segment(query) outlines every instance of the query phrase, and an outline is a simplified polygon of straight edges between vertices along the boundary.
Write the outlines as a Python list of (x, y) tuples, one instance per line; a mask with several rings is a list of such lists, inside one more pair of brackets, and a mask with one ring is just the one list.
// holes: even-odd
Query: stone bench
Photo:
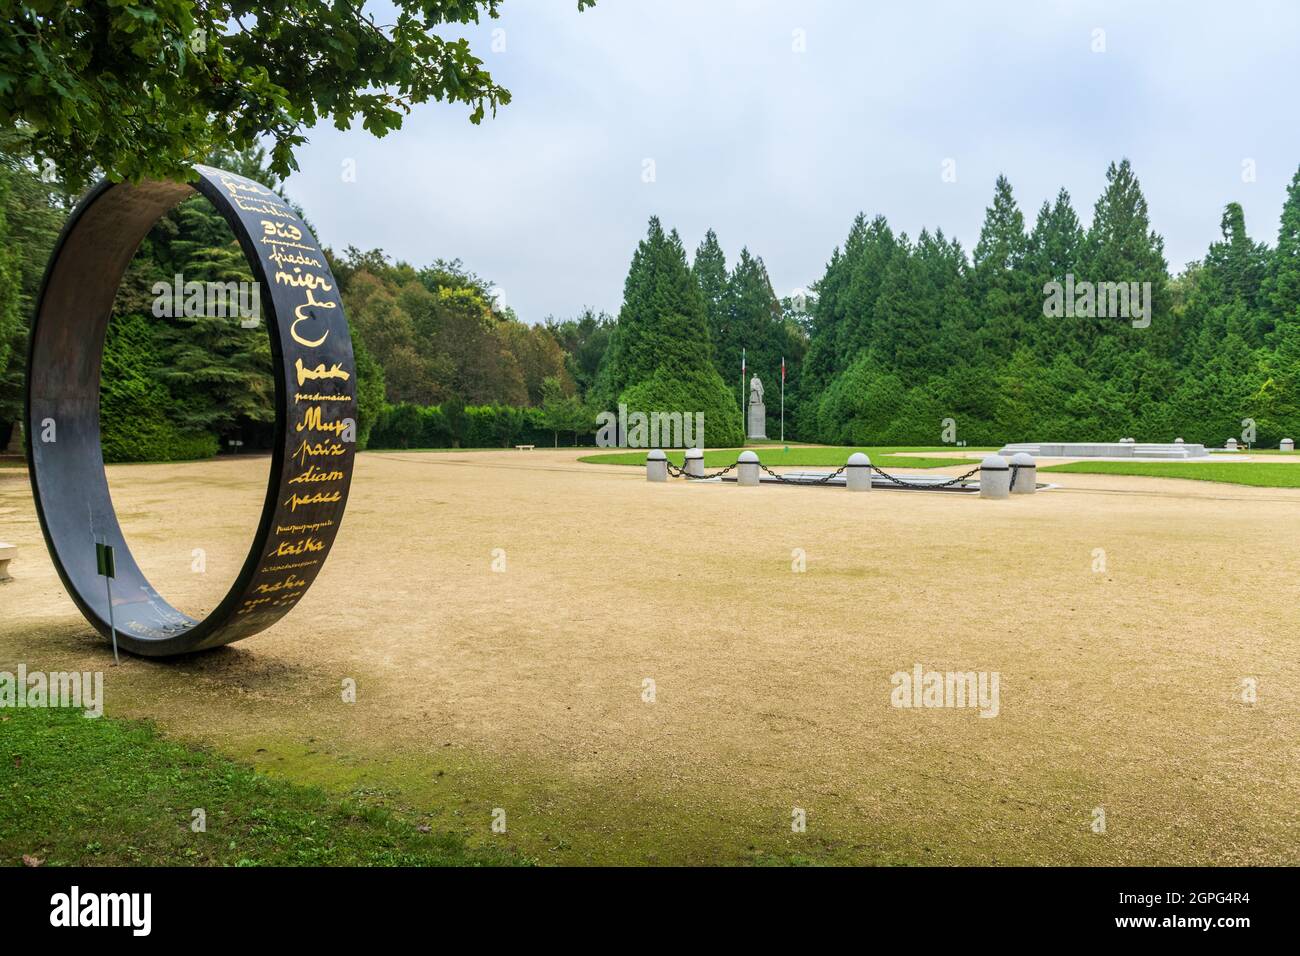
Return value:
[(524, 450), (530, 451), (535, 449), (535, 445), (531, 444), (519, 444), (514, 446), (517, 450), (526, 451)]
[(0, 582), (8, 581), (12, 579), (8, 572), (8, 566), (10, 561), (17, 555), (17, 547), (0, 542)]

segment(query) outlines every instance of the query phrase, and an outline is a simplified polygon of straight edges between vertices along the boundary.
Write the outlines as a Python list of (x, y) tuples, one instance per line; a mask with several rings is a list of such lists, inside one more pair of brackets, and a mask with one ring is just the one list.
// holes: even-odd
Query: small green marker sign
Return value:
[(108, 611), (114, 658), (115, 665), (119, 662), (112, 599), (111, 583), (115, 576), (115, 559), (113, 546), (100, 542), (95, 542), (96, 554), (97, 573), (105, 579)]
[(97, 573), (107, 578), (115, 578), (115, 562), (113, 545), (96, 542), (96, 551)]

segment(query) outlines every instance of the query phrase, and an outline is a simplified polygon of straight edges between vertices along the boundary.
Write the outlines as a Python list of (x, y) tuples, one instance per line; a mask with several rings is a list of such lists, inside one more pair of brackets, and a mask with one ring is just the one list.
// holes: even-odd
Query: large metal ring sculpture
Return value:
[[(59, 238), (46, 273), (31, 331), (26, 399), (26, 452), (38, 515), (55, 567), (78, 608), (103, 636), (110, 635), (109, 596), (96, 564), (96, 542), (114, 546), (116, 559), (112, 617), (120, 646), (139, 655), (166, 656), (210, 648), (251, 636), (279, 620), (297, 603), (320, 571), (343, 517), (355, 457), (356, 381), (352, 346), (337, 285), (318, 243), (302, 219), (268, 188), (238, 175), (200, 165), (198, 183), (99, 184), (78, 205)], [(109, 496), (100, 441), (99, 396), (103, 346), (116, 291), (140, 241), (165, 213), (196, 191), (212, 202), (232, 228), (252, 268), (271, 341), (276, 391), (275, 437), (268, 488), (253, 544), (232, 588), (207, 617), (197, 620), (175, 609), (152, 588), (128, 549)]]

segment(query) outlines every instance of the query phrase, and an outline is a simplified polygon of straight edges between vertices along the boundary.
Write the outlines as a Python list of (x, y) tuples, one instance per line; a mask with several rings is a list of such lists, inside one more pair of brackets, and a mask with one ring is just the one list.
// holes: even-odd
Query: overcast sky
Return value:
[[(378, 248), (416, 265), (453, 257), (502, 288), (506, 302), (527, 322), (573, 315), (586, 305), (616, 313), (630, 257), (651, 213), (679, 231), (690, 253), (712, 226), (732, 263), (743, 245), (764, 259), (780, 296), (816, 280), (858, 211), (885, 215), (897, 231), (939, 227), (972, 249), (998, 173), (1007, 174), (1027, 220), (1064, 185), (1087, 224), (1109, 162), (1128, 156), (1135, 166), (1173, 271), (1206, 252), (1227, 201), (1241, 201), (1252, 236), (1273, 243), (1286, 186), (1300, 161), (1300, 127), (1293, 107), (1300, 87), (1300, 4), (1188, 2), (869, 3), (855, 0), (605, 0), (579, 15), (575, 0), (505, 0), (502, 17), (469, 32), (476, 52), (515, 99), (495, 117), (473, 127), (464, 107), (430, 104), (416, 109), (400, 131), (380, 140), (361, 130), (314, 129), (287, 188), (331, 247)], [(355, 162), (356, 182), (343, 182), (344, 161)], [(946, 160), (957, 181), (943, 179)]]

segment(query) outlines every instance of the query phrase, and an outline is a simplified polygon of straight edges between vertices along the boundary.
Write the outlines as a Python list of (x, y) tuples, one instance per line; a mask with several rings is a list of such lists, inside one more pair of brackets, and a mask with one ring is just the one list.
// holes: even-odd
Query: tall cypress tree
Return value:
[(1272, 316), (1263, 307), (1263, 285), (1269, 262), (1267, 247), (1250, 239), (1245, 226), (1244, 213), (1240, 204), (1233, 202), (1225, 207), (1221, 220), (1222, 240), (1211, 245), (1204, 262), (1198, 291), (1209, 300), (1204, 304), (1211, 306), (1233, 306), (1232, 330), (1254, 347), (1261, 346), (1273, 326)]
[(729, 354), (735, 339), (728, 299), (728, 272), (724, 253), (713, 230), (709, 229), (696, 251), (691, 270), (703, 298), (710, 337), (713, 344), (715, 367), (725, 382), (729, 374), (724, 356)]
[(1085, 242), (1085, 261), (1090, 272), (1104, 274), (1111, 272), (1118, 274), (1134, 269), (1166, 275), (1166, 264), (1163, 254), (1163, 240), (1150, 226), (1148, 204), (1129, 160), (1123, 159), (1119, 164), (1111, 163), (1107, 171), (1107, 186), (1094, 208), (1094, 217)]
[(1043, 203), (1028, 241), (1027, 262), (1038, 279), (1064, 281), (1066, 274), (1076, 270), (1084, 236), (1084, 231), (1072, 206), (1069, 192), (1062, 188), (1052, 203)]
[(837, 329), (836, 349), (842, 363), (840, 367), (846, 367), (859, 353), (873, 344), (875, 334), (874, 317), (876, 306), (894, 257), (906, 254), (884, 216), (876, 216), (863, 230), (860, 241), (851, 248), (846, 244), (846, 251), (849, 261), (849, 281), (841, 300), (844, 316)]
[(979, 238), (973, 252), (976, 285), (983, 293), (995, 288), (1008, 288), (1015, 284), (1015, 273), (1022, 266), (1028, 245), (1024, 217), (1015, 200), (1010, 183), (1003, 174), (996, 179), (993, 203), (986, 211)]
[(1259, 441), (1263, 444), (1272, 444), (1287, 436), (1294, 440), (1300, 433), (1300, 322), (1287, 318), (1280, 324), (1274, 337), (1274, 348), (1263, 351), (1260, 372), (1261, 381), (1250, 403), (1250, 413), (1257, 421)]
[(740, 406), (715, 369), (703, 294), (688, 266), (680, 238), (675, 231), (665, 234), (658, 217), (651, 217), (646, 236), (636, 248), (625, 284), (624, 299), (612, 336), (608, 362), (604, 374), (604, 393), (613, 395), (632, 412), (660, 412), (704, 413), (707, 442), (713, 446), (738, 443), (743, 436)]
[(973, 251), (972, 276), (975, 298), (981, 313), (981, 340), (985, 347), (1006, 357), (1025, 336), (1026, 323), (1031, 320), (1034, 295), (1024, 268), (1029, 245), (1024, 217), (1015, 200), (1010, 183), (1004, 175), (996, 179), (993, 203), (987, 208), (979, 239)]
[(932, 236), (924, 229), (917, 243), (916, 255), (923, 273), (928, 302), (930, 333), (935, 343), (932, 358), (927, 359), (928, 371), (937, 372), (956, 364), (967, 364), (979, 362), (976, 313), (971, 304), (966, 253), (958, 241), (946, 239), (940, 228)]
[[(753, 255), (744, 247), (728, 281), (728, 300), (735, 340), (718, 349), (718, 365), (734, 379), (739, 373), (742, 347), (745, 351), (749, 373), (758, 375), (768, 390), (765, 400), (769, 422), (769, 434), (775, 436), (780, 412), (779, 403), (780, 372), (786, 338), (782, 306), (774, 293), (768, 273), (762, 259)], [(747, 402), (747, 390), (741, 396), (742, 402)]]
[(1121, 334), (1125, 339), (1138, 332), (1146, 333), (1142, 342), (1147, 348), (1168, 349), (1177, 342), (1177, 330), (1172, 329), (1167, 310), (1167, 265), (1163, 251), (1163, 238), (1151, 228), (1147, 202), (1129, 161), (1125, 159), (1118, 164), (1112, 163), (1107, 170), (1107, 187), (1095, 205), (1093, 221), (1087, 233), (1082, 258), (1086, 278), (1094, 283), (1113, 282), (1150, 282), (1152, 293), (1152, 328), (1134, 330), (1130, 322), (1108, 318), (1083, 321), (1095, 334)]
[[(875, 306), (873, 320), (874, 334), (870, 352), (882, 358), (889, 367), (901, 371), (909, 382), (936, 371), (942, 362), (937, 354), (939, 314), (933, 288), (918, 249), (912, 247), (905, 235), (899, 235), (899, 252), (892, 259)], [(917, 245), (932, 246), (933, 238), (923, 229)]]
[[(847, 314), (847, 290), (851, 280), (853, 267), (865, 238), (867, 223), (864, 215), (860, 212), (854, 219), (843, 250), (835, 247), (822, 278), (814, 283), (808, 323), (809, 344), (801, 372), (799, 387), (802, 409), (813, 409), (818, 397), (834, 375), (849, 363), (839, 351), (840, 327)], [(802, 435), (812, 437), (816, 432), (815, 418), (809, 418), (802, 427)]]
[(1275, 320), (1300, 316), (1300, 169), (1297, 170), (1288, 188), (1281, 215), (1277, 244), (1272, 253), (1264, 289), (1264, 298)]
[(1253, 309), (1257, 306), (1264, 273), (1267, 266), (1267, 247), (1251, 240), (1246, 229), (1243, 209), (1239, 203), (1231, 202), (1225, 207), (1221, 220), (1222, 240), (1211, 245), (1205, 261), (1206, 266), (1221, 284), (1225, 298), (1240, 300)]
[(1270, 348), (1263, 350), (1261, 361), (1263, 381), (1253, 401), (1253, 411), (1259, 422), (1261, 440), (1275, 440), (1282, 437), (1300, 438), (1300, 168), (1289, 185), (1282, 210), (1277, 244), (1270, 256), (1261, 293), (1261, 312), (1268, 315), (1267, 340)]
[[(1040, 298), (1045, 295), (1047, 283), (1065, 283), (1068, 276), (1077, 274), (1085, 234), (1066, 190), (1062, 188), (1052, 203), (1043, 202), (1029, 238), (1026, 264), (1031, 276), (1031, 288)], [(1065, 353), (1077, 362), (1081, 357), (1073, 346), (1078, 340), (1077, 331), (1065, 319), (1046, 319), (1039, 311), (1029, 324), (1028, 340), (1044, 363), (1053, 362), (1056, 356)]]

